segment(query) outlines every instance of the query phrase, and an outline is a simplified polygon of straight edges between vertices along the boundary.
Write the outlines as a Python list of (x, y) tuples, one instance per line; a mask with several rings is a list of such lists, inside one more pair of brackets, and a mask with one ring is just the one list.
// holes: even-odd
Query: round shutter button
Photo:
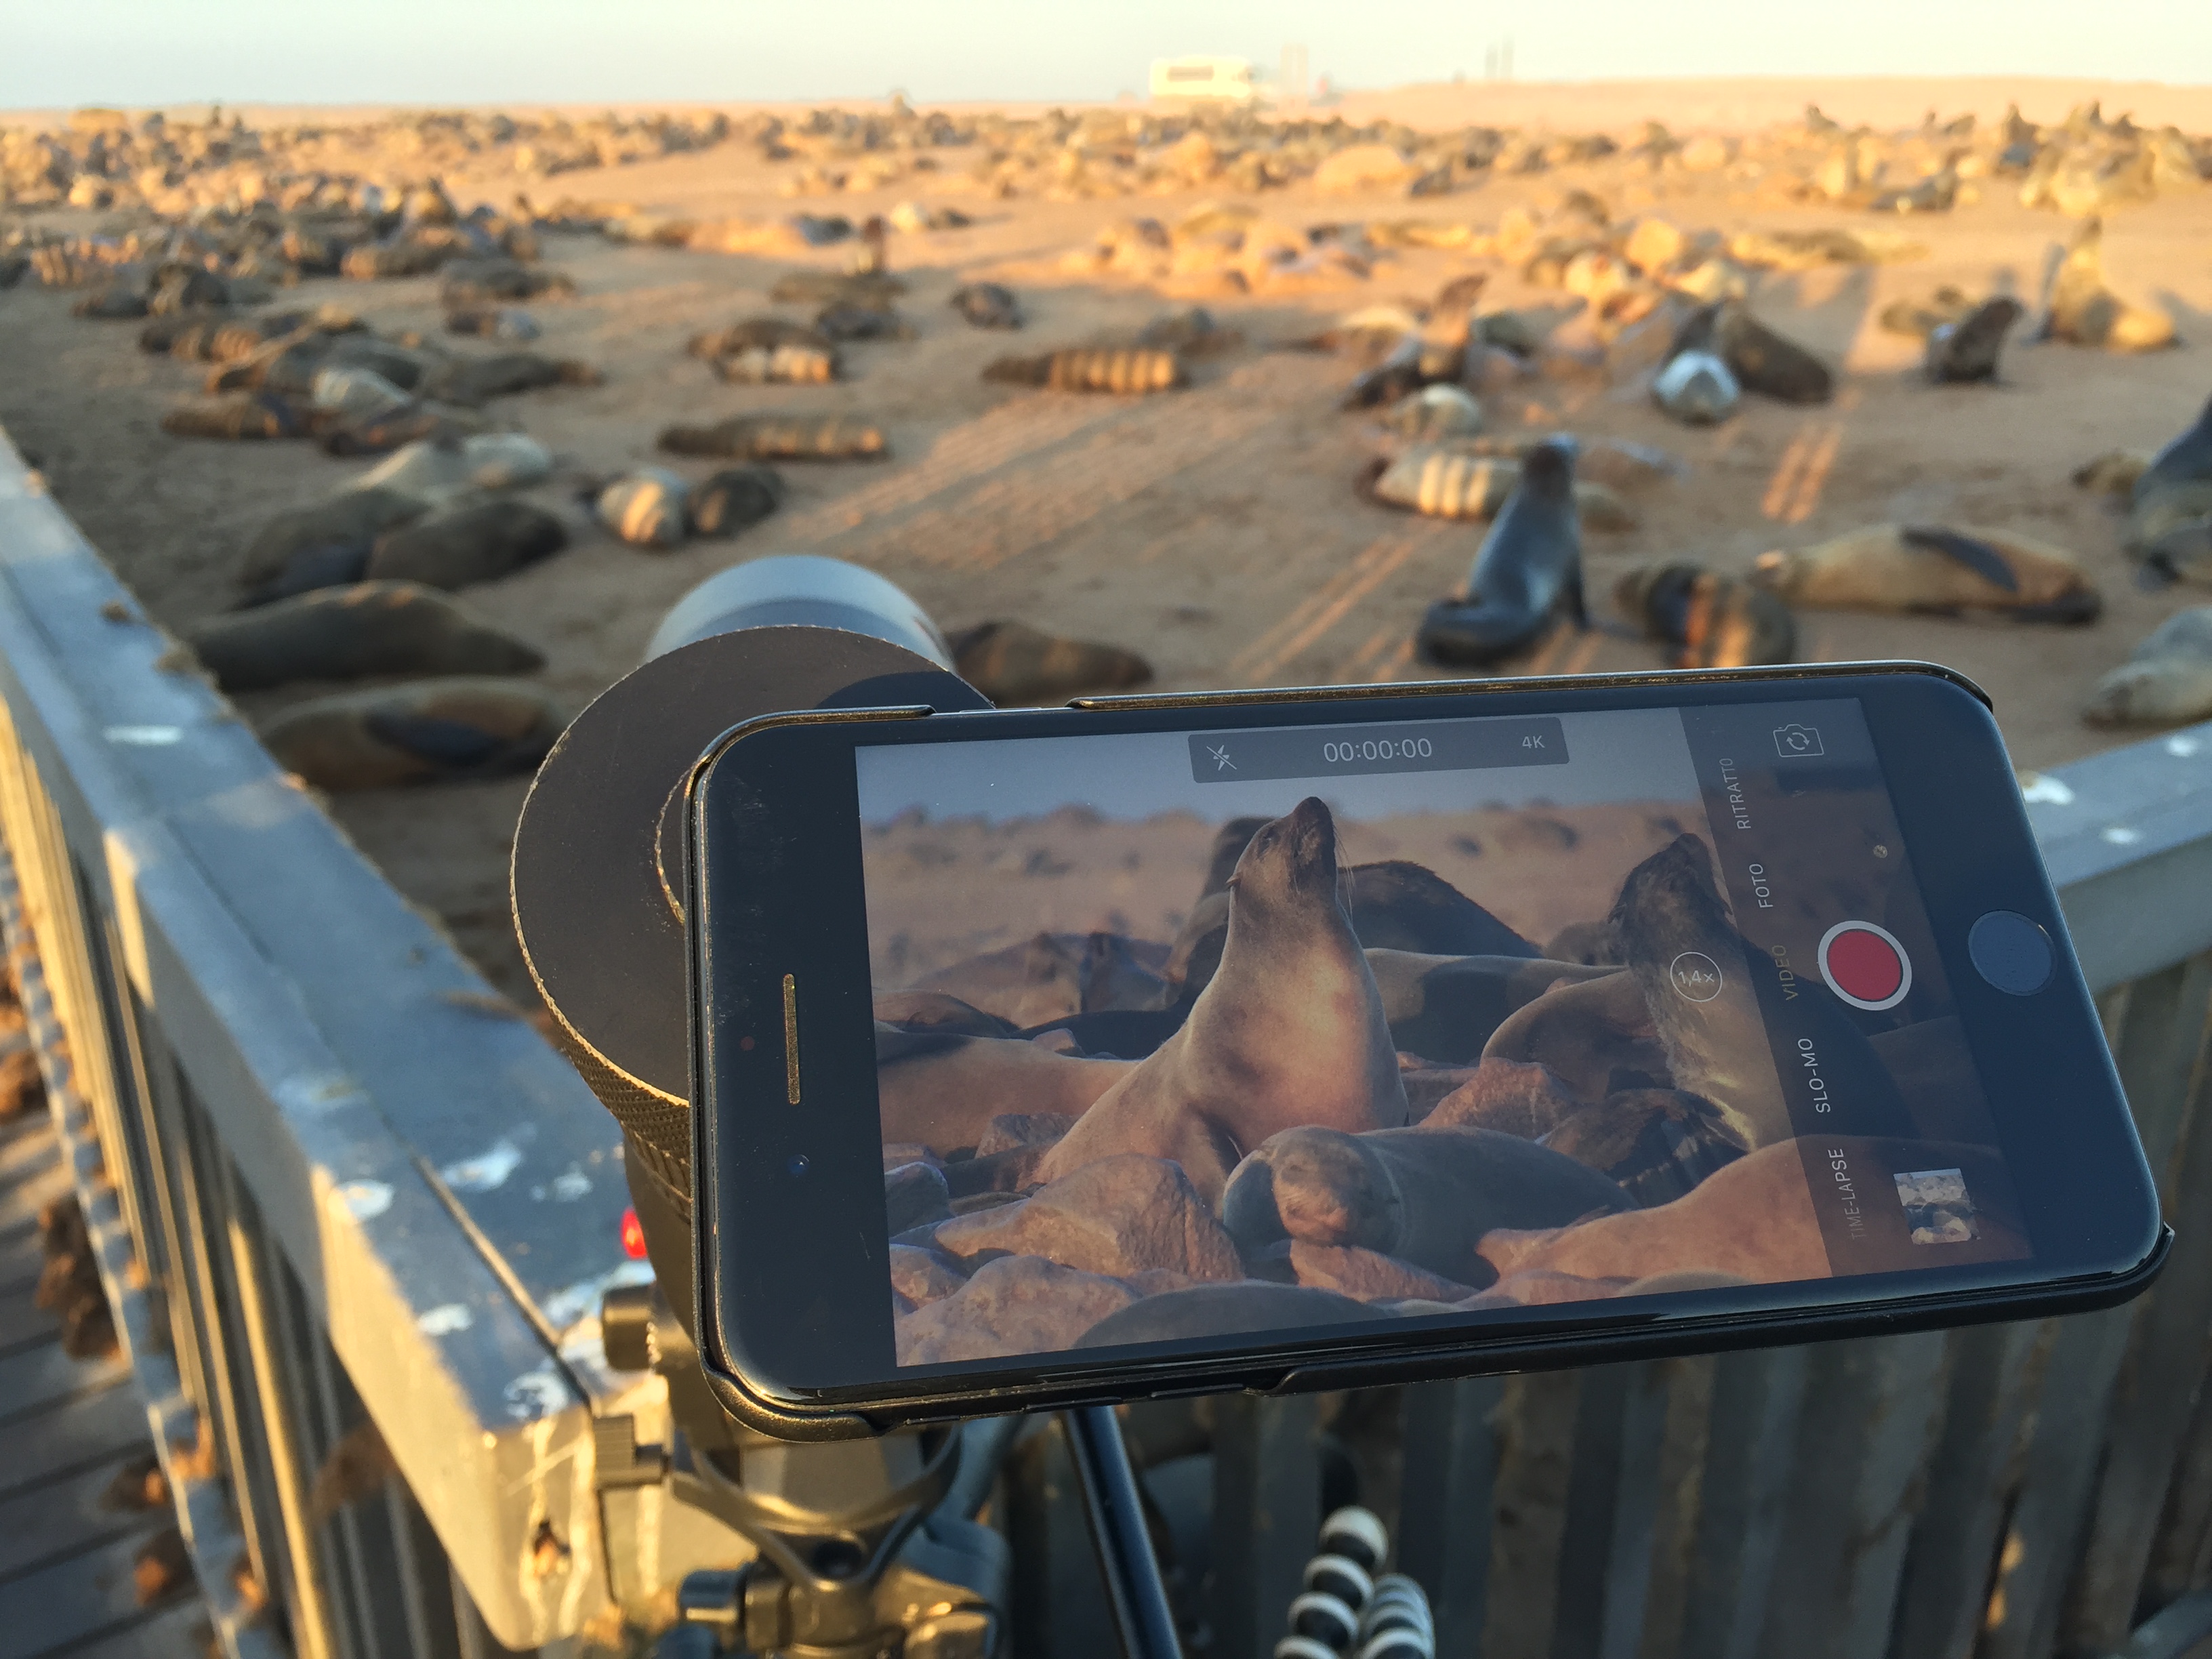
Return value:
[(2017, 996), (2029, 996), (2042, 989), (2051, 978), (2056, 955), (2045, 929), (2029, 918), (2007, 909), (1987, 912), (1971, 926), (1968, 939), (1969, 957), (1980, 975), (1996, 989)]
[(1822, 937), (1818, 951), (1818, 966), (1824, 980), (1840, 999), (1856, 1007), (1872, 1012), (1895, 1007), (1909, 994), (1912, 981), (1910, 960), (1894, 935), (1870, 922), (1851, 921), (1837, 924)]

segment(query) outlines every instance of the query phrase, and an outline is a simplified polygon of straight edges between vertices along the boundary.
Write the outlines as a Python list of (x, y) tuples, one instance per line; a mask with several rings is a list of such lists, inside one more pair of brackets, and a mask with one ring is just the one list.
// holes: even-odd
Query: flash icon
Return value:
[(1208, 753), (1215, 763), (1218, 771), (1224, 769), (1237, 769), (1233, 762), (1230, 757), (1226, 745), (1208, 745)]

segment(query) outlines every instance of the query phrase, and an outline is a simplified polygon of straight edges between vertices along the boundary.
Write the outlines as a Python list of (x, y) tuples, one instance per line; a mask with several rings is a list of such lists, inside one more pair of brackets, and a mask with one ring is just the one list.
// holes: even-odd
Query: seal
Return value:
[(2212, 717), (2212, 606), (2199, 606), (2172, 615), (2138, 645), (2124, 664), (2102, 676), (2091, 690), (2082, 714), (2091, 724), (2104, 726), (2185, 722)]
[(988, 283), (973, 283), (957, 289), (948, 301), (970, 326), (984, 329), (1016, 330), (1024, 326), (1024, 319), (1016, 295), (1000, 284)]
[(678, 545), (687, 534), (686, 501), (689, 488), (687, 482), (665, 468), (641, 468), (609, 483), (596, 497), (594, 510), (601, 524), (622, 540), (637, 546), (660, 550)]
[(1174, 351), (1187, 358), (1206, 358), (1233, 351), (1243, 345), (1244, 337), (1241, 331), (1223, 325), (1203, 307), (1192, 307), (1183, 310), (1164, 313), (1153, 319), (1136, 336), (1134, 343), (1140, 348)]
[(2102, 218), (2094, 215), (2083, 220), (2051, 283), (2047, 312), (2039, 331), (2041, 337), (2083, 346), (2135, 353), (2162, 349), (2179, 343), (2173, 322), (2163, 310), (2131, 304), (2112, 293), (2106, 285), (2101, 252)]
[(1589, 627), (1583, 600), (1580, 537), (1575, 503), (1572, 441), (1551, 441), (1535, 447), (1522, 461), (1520, 481), (1481, 544), (1472, 568), (1467, 595), (1432, 605), (1420, 628), (1417, 644), (1425, 655), (1441, 664), (1480, 665), (1495, 663), (1532, 641), (1562, 606), (1580, 629)]
[(451, 359), (426, 377), (421, 389), (424, 394), (471, 408), (495, 398), (558, 386), (597, 386), (605, 378), (592, 365), (575, 360), (556, 360), (532, 352), (509, 352), (486, 356)]
[(1796, 552), (1773, 550), (1758, 556), (1752, 582), (1795, 605), (1945, 615), (1984, 611), (2025, 622), (2082, 623), (2094, 621), (2101, 611), (2101, 597), (2063, 550), (2013, 532), (1975, 527), (1879, 524)]
[(1496, 1026), (1480, 1050), (1482, 1061), (1543, 1066), (1577, 1100), (1594, 1103), (1622, 1089), (1668, 1085), (1672, 1077), (1640, 984), (1619, 969), (1566, 974), (1562, 964), (1561, 981), (1522, 1003)]
[(732, 537), (772, 515), (785, 496), (783, 482), (772, 468), (760, 464), (720, 470), (690, 491), (687, 502), (690, 529), (696, 536)]
[(404, 490), (374, 486), (343, 491), (326, 501), (278, 514), (255, 535), (245, 551), (238, 577), (247, 605), (359, 580), (377, 539), (390, 529), (425, 514), (430, 503)]
[(1652, 386), (1653, 401), (1670, 416), (1689, 425), (1714, 425), (1734, 413), (1741, 399), (1741, 387), (1720, 352), (1717, 342), (1717, 320), (1723, 301), (1713, 301), (1693, 311), (1680, 325)]
[(441, 269), (440, 288), (440, 302), (447, 311), (496, 301), (574, 296), (577, 285), (565, 274), (501, 256), (453, 259)]
[(2161, 586), (2178, 578), (2212, 583), (2212, 478), (2167, 482), (2138, 495), (2130, 509), (2122, 542), (2126, 550), (2142, 561), (2146, 585)]
[(1795, 404), (1824, 404), (1834, 395), (1834, 373), (1811, 352), (1759, 322), (1741, 301), (1722, 301), (1714, 322), (1713, 343), (1742, 389)]
[(1478, 1290), (1497, 1277), (1478, 1255), (1479, 1241), (1492, 1230), (1562, 1227), (1593, 1214), (1614, 1214), (1634, 1207), (1619, 1185), (1579, 1161), (1520, 1137), (1480, 1127), (1419, 1126), (1358, 1134), (1314, 1126), (1288, 1129), (1270, 1138), (1238, 1164), (1221, 1199), (1222, 1222), (1248, 1261), (1287, 1240), (1374, 1251)]
[(877, 1024), (878, 1097), (882, 1139), (886, 1145), (918, 1144), (941, 1156), (977, 1146), (994, 1118), (1006, 1115), (1054, 1113), (1078, 1119), (1135, 1069), (1136, 1062), (1084, 1058), (1059, 1054), (1025, 1040), (964, 1035), (950, 1026), (933, 1032)]
[(710, 427), (677, 425), (664, 429), (657, 441), (659, 449), (673, 454), (745, 460), (828, 461), (886, 459), (891, 452), (881, 428), (871, 422), (845, 416), (812, 417), (751, 416), (734, 417)]
[(520, 500), (499, 499), (456, 504), (396, 528), (378, 539), (363, 568), (368, 579), (408, 581), (448, 591), (498, 579), (548, 557), (568, 545), (568, 533), (560, 520), (544, 510)]
[(1180, 357), (1174, 352), (1121, 348), (1068, 349), (1033, 357), (1009, 356), (998, 359), (984, 369), (981, 378), (987, 381), (1083, 392), (1146, 393), (1184, 388), (1189, 380)]
[(1492, 520), (1511, 497), (1522, 477), (1522, 466), (1518, 459), (1418, 445), (1390, 461), (1373, 463), (1360, 488), (1376, 502), (1433, 517), (1468, 520)]
[(1481, 431), (1484, 412), (1474, 397), (1457, 386), (1440, 382), (1408, 395), (1392, 406), (1384, 418), (1384, 426), (1398, 434), (1420, 443), (1473, 435)]
[(1455, 1066), (1476, 1060), (1504, 1020), (1554, 986), (1602, 976), (1607, 971), (1520, 954), (1443, 955), (1368, 946), (1366, 952), (1396, 1048), (1430, 1061)]
[(1054, 1179), (1097, 1158), (1131, 1151), (1176, 1160), (1210, 1204), (1216, 1201), (1238, 1157), (1284, 1128), (1310, 1124), (1354, 1131), (1402, 1125), (1408, 1108), (1379, 993), (1340, 892), (1336, 829), (1327, 805), (1310, 796), (1254, 835), (1231, 877), (1230, 922), (1219, 965), (1180, 1029), (1085, 1114), (1042, 1163), (1043, 1179)]
[(2160, 448), (2133, 481), (2131, 495), (2138, 502), (2154, 493), (2181, 484), (2212, 481), (2212, 398), (2209, 398), (2194, 422)]
[[(1716, 888), (1711, 851), (1697, 836), (1686, 833), (1630, 872), (1611, 916), (1666, 1062), (1667, 1076), (1654, 1082), (1699, 1095), (1714, 1105), (1721, 1127), (1742, 1149), (1771, 1146), (1796, 1134), (1775, 1054), (1790, 1047), (1809, 1057), (1802, 1072), (1793, 1066), (1790, 1083), (1809, 1115), (1819, 1107), (1822, 1133), (1910, 1135), (1914, 1130), (1909, 1110), (1879, 1055), (1832, 992), (1801, 978), (1787, 1000), (1774, 959), (1741, 938)], [(1816, 1103), (1808, 1079), (1820, 1079), (1824, 1091)], [(1556, 995), (1573, 996), (1589, 988), (1578, 987)]]
[(535, 647), (492, 627), (434, 589), (405, 581), (371, 581), (301, 595), (260, 608), (213, 619), (186, 631), (185, 641), (222, 690), (232, 692), (261, 690), (301, 679), (345, 679), (373, 675), (436, 676), (524, 674), (544, 666), (545, 658)]
[(1797, 637), (1793, 617), (1778, 598), (1762, 588), (1686, 562), (1640, 567), (1624, 574), (1613, 589), (1619, 608), (1639, 623), (1646, 635), (1679, 647), (1671, 665), (1682, 669), (1782, 664), (1794, 659)]
[(526, 343), (540, 337), (541, 330), (529, 312), (513, 307), (471, 306), (447, 311), (445, 324), (447, 331), (457, 335), (489, 339), (506, 343)]
[(1119, 690), (1145, 684), (1154, 673), (1146, 659), (1119, 647), (1048, 635), (1018, 621), (994, 620), (957, 631), (948, 637), (957, 672), (995, 703), (1002, 705), (1063, 700), (1085, 693)]
[(1932, 383), (1990, 382), (1996, 379), (1999, 356), (2004, 340), (2024, 312), (2019, 301), (2008, 295), (1996, 295), (1972, 307), (1955, 320), (1940, 321), (1927, 335), (1923, 371)]
[(306, 436), (308, 428), (307, 412), (281, 395), (255, 392), (172, 408), (161, 418), (161, 430), (175, 436), (230, 441), (283, 440)]
[(457, 677), (327, 696), (293, 706), (276, 716), (262, 731), (262, 740), (279, 764), (316, 788), (339, 793), (428, 781), (492, 778), (532, 771), (567, 726), (567, 712), (542, 690), (492, 678)]

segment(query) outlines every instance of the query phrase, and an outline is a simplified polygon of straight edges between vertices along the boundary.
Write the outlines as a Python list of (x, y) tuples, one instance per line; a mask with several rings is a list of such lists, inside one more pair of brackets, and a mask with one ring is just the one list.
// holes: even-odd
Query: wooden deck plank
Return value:
[(77, 1360), (67, 1356), (58, 1340), (29, 1346), (0, 1360), (0, 1425), (24, 1413), (129, 1378), (129, 1363), (118, 1352), (102, 1359)]
[(149, 1534), (173, 1521), (173, 1511), (166, 1505), (149, 1511), (111, 1508), (101, 1500), (119, 1471), (135, 1457), (151, 1454), (149, 1443), (81, 1470), (58, 1476), (0, 1500), (0, 1580), (114, 1538)]
[(0, 1496), (9, 1496), (63, 1472), (116, 1455), (146, 1441), (149, 1420), (137, 1392), (125, 1379), (119, 1377), (106, 1387), (0, 1425)]

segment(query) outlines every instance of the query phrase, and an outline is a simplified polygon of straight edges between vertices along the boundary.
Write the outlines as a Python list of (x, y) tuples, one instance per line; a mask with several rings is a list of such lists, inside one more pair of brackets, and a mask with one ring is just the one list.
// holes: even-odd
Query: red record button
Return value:
[(1911, 961), (1895, 936), (1875, 924), (1856, 921), (1840, 923), (1828, 930), (1819, 946), (1818, 961), (1822, 978), (1836, 994), (1851, 1006), (1873, 1012), (1889, 1009), (1903, 1000), (1911, 988)]

